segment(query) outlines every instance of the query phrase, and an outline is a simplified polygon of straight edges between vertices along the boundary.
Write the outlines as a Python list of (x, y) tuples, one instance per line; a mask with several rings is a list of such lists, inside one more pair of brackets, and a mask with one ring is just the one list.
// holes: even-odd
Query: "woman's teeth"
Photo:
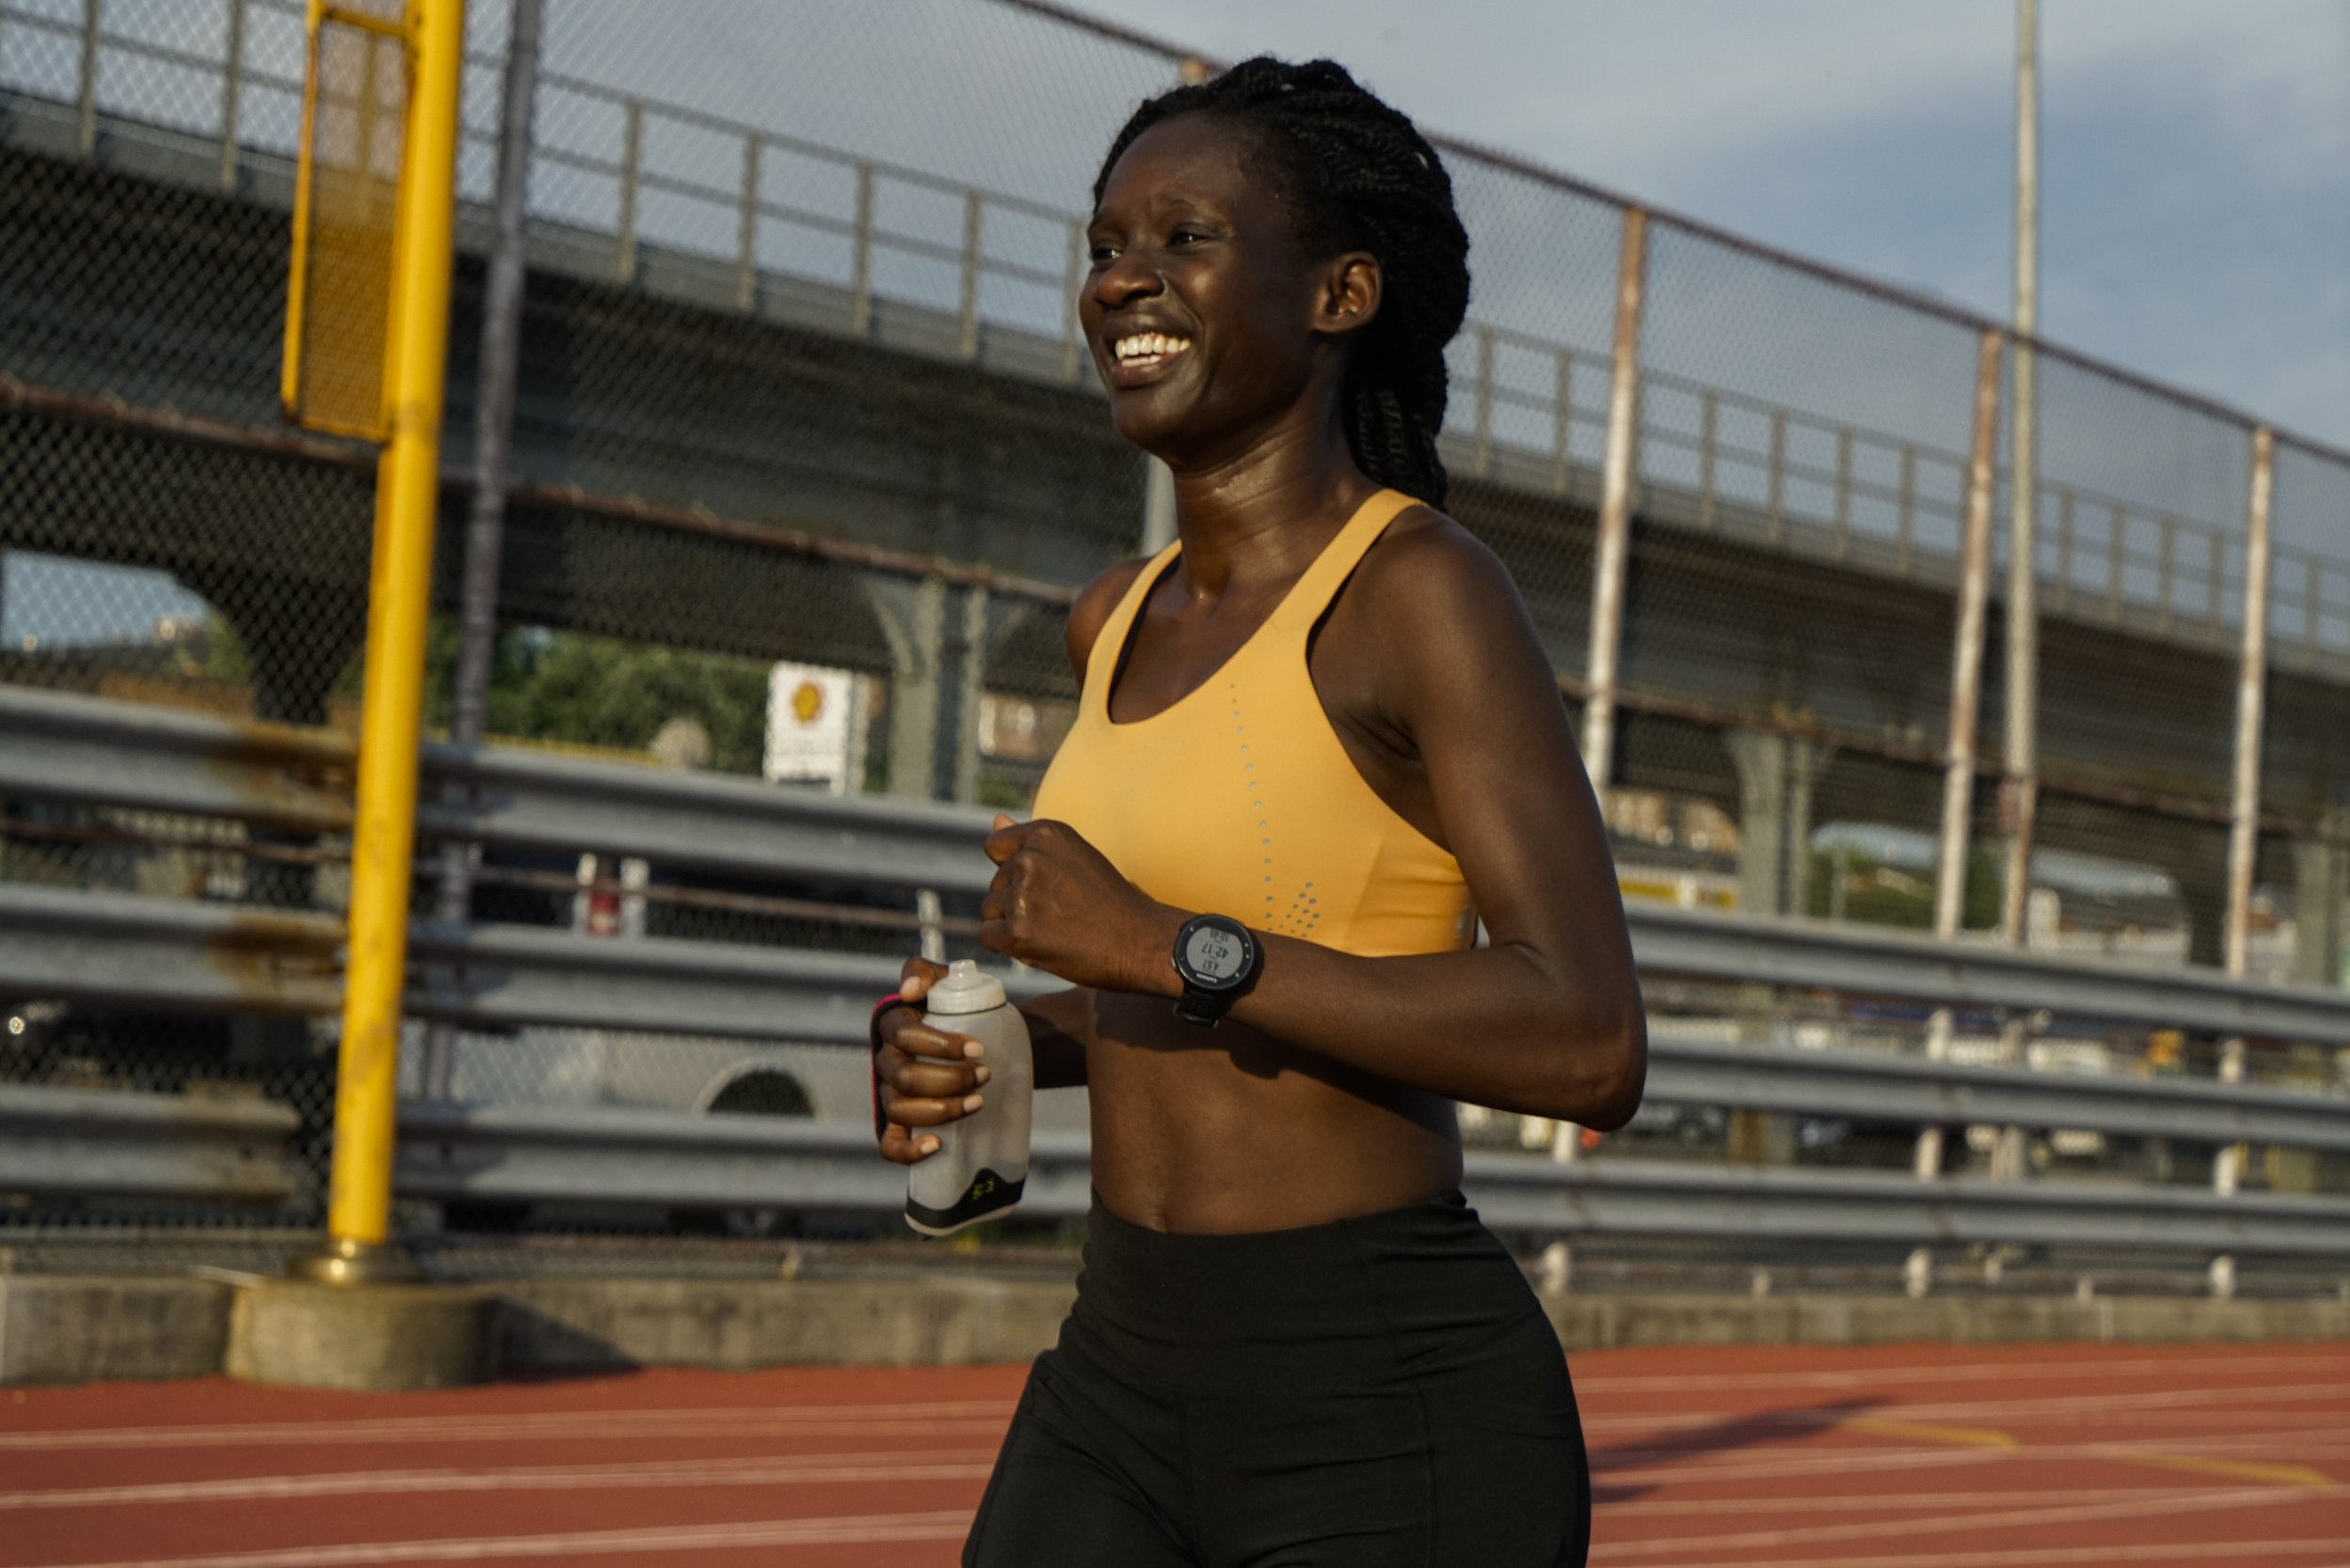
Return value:
[(1190, 340), (1161, 334), (1141, 334), (1116, 340), (1112, 346), (1115, 358), (1121, 366), (1154, 362), (1174, 356), (1187, 351), (1191, 345)]

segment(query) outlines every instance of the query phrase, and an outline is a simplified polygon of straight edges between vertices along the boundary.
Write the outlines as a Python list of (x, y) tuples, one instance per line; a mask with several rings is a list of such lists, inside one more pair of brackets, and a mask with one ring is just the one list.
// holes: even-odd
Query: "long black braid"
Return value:
[(1358, 85), (1343, 68), (1326, 58), (1296, 65), (1260, 55), (1202, 83), (1172, 89), (1140, 105), (1111, 144), (1092, 190), (1097, 208), (1112, 166), (1138, 135), (1166, 119), (1192, 113), (1214, 114), (1252, 132), (1295, 216), (1299, 240), (1316, 259), (1360, 248), (1379, 258), (1386, 293), (1377, 318), (1355, 335), (1343, 394), (1343, 419), (1353, 457), (1369, 477), (1433, 505), (1445, 504), (1449, 479), (1436, 447), (1449, 397), (1445, 349), (1463, 322), (1468, 299), (1467, 241), (1443, 162), (1409, 118)]

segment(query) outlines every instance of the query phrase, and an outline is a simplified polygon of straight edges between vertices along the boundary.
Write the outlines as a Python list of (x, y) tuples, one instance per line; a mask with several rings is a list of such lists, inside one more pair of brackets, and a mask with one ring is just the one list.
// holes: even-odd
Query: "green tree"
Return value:
[[(723, 772), (758, 773), (763, 757), (770, 667), (759, 661), (568, 633), (524, 629), (502, 632), (494, 647), (486, 717), (490, 736), (644, 751), (664, 724), (678, 717), (697, 720), (712, 737), (712, 768)], [(431, 630), (426, 721), (446, 732), (452, 715), (451, 683), (457, 639), (455, 622), (442, 619)]]

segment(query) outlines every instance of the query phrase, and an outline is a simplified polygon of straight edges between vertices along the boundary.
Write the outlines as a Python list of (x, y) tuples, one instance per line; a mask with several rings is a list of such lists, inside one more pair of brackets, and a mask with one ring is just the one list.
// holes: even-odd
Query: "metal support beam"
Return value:
[(1584, 710), (1583, 760), (1603, 808), (1613, 771), (1614, 737), (1638, 408), (1638, 346), (1646, 272), (1648, 212), (1632, 206), (1623, 212), (1608, 416), (1603, 472), (1603, 494), (1594, 549), (1591, 626), (1587, 666), (1589, 692)]
[[(1935, 937), (1948, 941), (1961, 929), (1967, 866), (1989, 571), (2000, 337), (1987, 330), (1979, 338), (1971, 447), (1954, 642), (1943, 803), (1938, 846), (1934, 927)], [(1914, 1166), (1920, 1179), (1938, 1174), (1942, 1154), (1942, 1130), (1931, 1127), (1919, 1135)], [(1935, 1012), (1929, 1023), (1927, 1052), (1930, 1060), (1948, 1058), (1953, 1021), (1946, 1008)]]
[(1829, 747), (1773, 731), (1732, 730), (1724, 737), (1739, 780), (1741, 803), (1739, 815), (1741, 909), (1750, 915), (1799, 915), (1807, 914), (1812, 800), (1819, 775), (1829, 758)]
[(2322, 827), (2330, 837), (2303, 839), (2294, 845), (2295, 921), (2297, 933), (2295, 979), (2305, 985), (2336, 986), (2342, 985), (2345, 939), (2350, 932), (2350, 855), (2339, 837), (2350, 833), (2350, 808), (2337, 806)]
[(2017, 24), (2015, 237), (2013, 322), (2016, 335), (2012, 369), (2009, 557), (2005, 611), (2006, 642), (2003, 767), (1999, 816), (2005, 846), (2001, 925), (2011, 943), (2025, 940), (2037, 800), (2037, 685), (2038, 682), (2036, 394), (2036, 360), (2032, 338), (2037, 332), (2039, 113), (2037, 0), (2018, 0)]
[(1141, 547), (1145, 555), (1153, 556), (1176, 541), (1178, 534), (1174, 478), (1170, 468), (1159, 459), (1151, 456), (1146, 459), (1147, 467)]
[(2264, 425), (2253, 432), (2247, 518), (2247, 555), (2239, 660), (2228, 870), (2225, 959), (2228, 975), (2239, 979), (2246, 973), (2251, 900), (2258, 844), (2261, 751), (2264, 733), (2268, 619), (2272, 567), (2271, 510), (2273, 493), (2274, 434)]
[[(495, 637), (525, 270), (525, 229), (543, 0), (513, 0), (505, 71), (493, 245), (485, 279), (476, 405), (473, 490), (464, 543), (459, 639), (453, 681), (451, 739), (460, 747), (478, 746), (483, 737)], [(437, 911), (443, 920), (464, 920), (470, 909), (476, 845), (452, 839), (442, 843)], [(453, 1031), (438, 1025), (428, 1035), (424, 1072), (428, 1096), (446, 1097), (453, 1066)]]
[[(2083, 1184), (1913, 1183), (1885, 1175), (1626, 1162), (1559, 1163), (1540, 1155), (1471, 1152), (1463, 1187), (1482, 1216), (1497, 1229), (1548, 1235), (1606, 1234), (1721, 1236), (1877, 1244), (2230, 1247), (2295, 1257), (2339, 1254), (2342, 1206), (2315, 1199), (2264, 1197), (2224, 1205), (2201, 1193)], [(528, 1201), (590, 1200), (712, 1207), (754, 1203), (893, 1213), (903, 1204), (903, 1177), (871, 1154), (870, 1129), (855, 1123), (775, 1118), (704, 1118), (600, 1107), (476, 1107), (404, 1106), (399, 1189), (408, 1197)], [(1089, 1141), (1082, 1133), (1039, 1132), (1022, 1210), (1040, 1217), (1075, 1217), (1089, 1206)]]
[(171, 1197), (262, 1203), (282, 1201), (293, 1194), (301, 1179), (284, 1146), (300, 1123), (292, 1108), (270, 1101), (0, 1084), (0, 1191), (91, 1197)]
[[(2250, 908), (2258, 853), (2261, 757), (2264, 717), (2267, 628), (2272, 570), (2271, 513), (2274, 470), (2274, 432), (2264, 425), (2253, 431), (2247, 512), (2247, 546), (2228, 866), (2224, 958), (2227, 976), (2241, 980), (2248, 968)], [(2212, 1182), (2215, 1195), (2231, 1199), (2236, 1193), (2247, 1149), (2238, 1141), (2221, 1148), (2214, 1157)], [(2242, 1078), (2247, 1046), (2242, 1037), (2222, 1043), (2221, 1078), (2234, 1082)], [(2232, 1294), (2234, 1276), (2233, 1256), (2222, 1253), (2212, 1261), (2211, 1282), (2215, 1295)]]
[(379, 466), (375, 551), (365, 667), (349, 925), (349, 960), (339, 1059), (326, 1253), (313, 1262), (322, 1278), (355, 1278), (386, 1256), (398, 1064), (445, 370), (463, 31), (463, 0), (410, 0), (408, 42), (413, 72), (395, 242), (394, 329), (386, 340), (385, 390), (391, 434)]
[(901, 800), (934, 799), (944, 671), (948, 585), (937, 577), (914, 581), (868, 578), (861, 585), (872, 603), (892, 652), (893, 667), (888, 698), (888, 794)]

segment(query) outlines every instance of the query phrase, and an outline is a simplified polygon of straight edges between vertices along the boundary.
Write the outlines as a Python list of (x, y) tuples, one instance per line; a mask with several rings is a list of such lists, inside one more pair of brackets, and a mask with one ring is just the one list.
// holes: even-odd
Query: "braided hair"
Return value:
[(1368, 477), (1439, 508), (1447, 500), (1448, 478), (1436, 447), (1448, 400), (1447, 346), (1464, 321), (1468, 298), (1467, 237), (1455, 209), (1451, 182), (1438, 154), (1406, 117), (1357, 84), (1343, 67), (1325, 59), (1297, 65), (1260, 55), (1199, 84), (1177, 87), (1141, 103), (1111, 144), (1092, 190), (1097, 208), (1113, 165), (1140, 134), (1166, 120), (1186, 114), (1210, 114), (1247, 131), (1292, 213), (1299, 241), (1316, 259), (1361, 248), (1379, 259), (1387, 298), (1375, 319), (1354, 334), (1342, 394), (1342, 418), (1352, 455)]

